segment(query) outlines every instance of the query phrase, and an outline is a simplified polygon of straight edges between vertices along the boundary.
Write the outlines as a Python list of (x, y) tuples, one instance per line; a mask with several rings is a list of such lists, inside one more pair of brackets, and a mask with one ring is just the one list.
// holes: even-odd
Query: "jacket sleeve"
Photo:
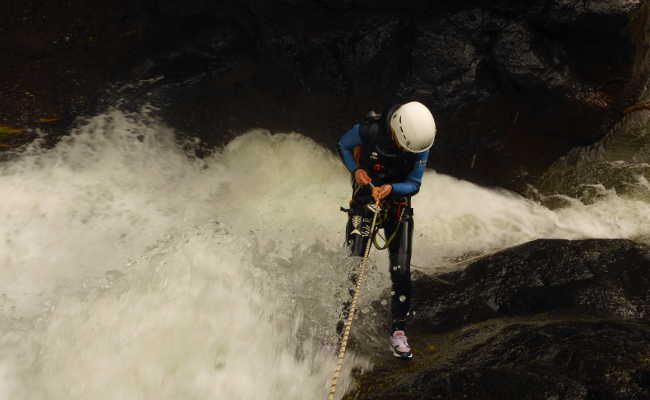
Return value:
[(406, 181), (392, 184), (392, 192), (396, 194), (405, 195), (414, 195), (419, 191), (424, 171), (426, 167), (429, 155), (429, 150), (418, 154), (414, 167), (407, 176)]
[(340, 138), (337, 144), (337, 148), (339, 155), (347, 169), (351, 172), (358, 168), (358, 166), (354, 158), (353, 153), (353, 148), (357, 146), (361, 145), (360, 128), (360, 124), (355, 124), (347, 133)]

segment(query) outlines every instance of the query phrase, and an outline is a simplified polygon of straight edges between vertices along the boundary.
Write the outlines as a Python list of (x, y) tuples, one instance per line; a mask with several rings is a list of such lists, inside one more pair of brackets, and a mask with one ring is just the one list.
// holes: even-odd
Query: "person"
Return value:
[(389, 266), (392, 285), (391, 300), (391, 326), (390, 345), (394, 356), (403, 359), (412, 359), (412, 354), (405, 331), (407, 318), (410, 314), (411, 296), (411, 284), (410, 263), (412, 250), (413, 222), (413, 210), (411, 206), (411, 197), (418, 193), (431, 147), (435, 139), (436, 129), (434, 118), (428, 108), (420, 102), (413, 101), (404, 104), (393, 106), (380, 115), (371, 111), (362, 123), (355, 124), (337, 143), (337, 149), (344, 164), (352, 175), (353, 194), (348, 215), (346, 230), (346, 242), (350, 255), (362, 257), (372, 235), (371, 228), (373, 212), (369, 205), (381, 200), (382, 216), (381, 222), (389, 251)]

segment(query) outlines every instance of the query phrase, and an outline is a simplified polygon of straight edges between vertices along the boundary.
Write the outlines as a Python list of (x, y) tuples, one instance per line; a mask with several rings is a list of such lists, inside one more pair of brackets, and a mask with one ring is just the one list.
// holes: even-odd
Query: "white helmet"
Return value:
[(402, 105), (395, 110), (390, 118), (390, 126), (395, 135), (400, 146), (413, 153), (419, 153), (428, 150), (433, 144), (436, 132), (436, 127), (434, 119), (428, 108), (420, 102), (414, 101)]

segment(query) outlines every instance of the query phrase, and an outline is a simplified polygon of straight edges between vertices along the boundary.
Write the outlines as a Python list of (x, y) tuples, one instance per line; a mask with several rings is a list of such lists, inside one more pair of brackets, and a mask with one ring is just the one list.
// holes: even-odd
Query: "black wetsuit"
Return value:
[[(390, 184), (395, 188), (382, 204), (382, 208), (388, 210), (387, 217), (382, 224), (385, 239), (395, 236), (389, 246), (390, 274), (392, 282), (391, 308), (392, 330), (403, 330), (410, 312), (411, 298), (411, 284), (410, 265), (412, 249), (413, 223), (413, 211), (411, 207), (411, 197), (419, 190), (421, 177), (428, 157), (428, 152), (415, 154), (401, 151), (392, 141), (387, 119), (392, 113), (393, 108), (380, 117), (367, 118), (364, 123), (354, 127), (358, 132), (349, 131), (339, 142), (338, 149), (343, 161), (352, 173), (358, 168), (365, 169), (375, 186)], [(363, 256), (369, 239), (373, 213), (366, 205), (373, 202), (370, 186), (358, 186), (353, 176), (353, 196), (346, 231), (346, 242), (352, 256)], [(355, 166), (350, 162), (350, 147), (357, 142), (361, 143)]]

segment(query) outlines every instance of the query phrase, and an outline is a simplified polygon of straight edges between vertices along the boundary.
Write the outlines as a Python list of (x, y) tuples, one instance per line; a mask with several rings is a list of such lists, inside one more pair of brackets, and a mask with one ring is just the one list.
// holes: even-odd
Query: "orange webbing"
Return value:
[(645, 102), (647, 103), (642, 103), (628, 107), (624, 109), (624, 113), (627, 114), (635, 111), (644, 110), (650, 110), (650, 102)]

